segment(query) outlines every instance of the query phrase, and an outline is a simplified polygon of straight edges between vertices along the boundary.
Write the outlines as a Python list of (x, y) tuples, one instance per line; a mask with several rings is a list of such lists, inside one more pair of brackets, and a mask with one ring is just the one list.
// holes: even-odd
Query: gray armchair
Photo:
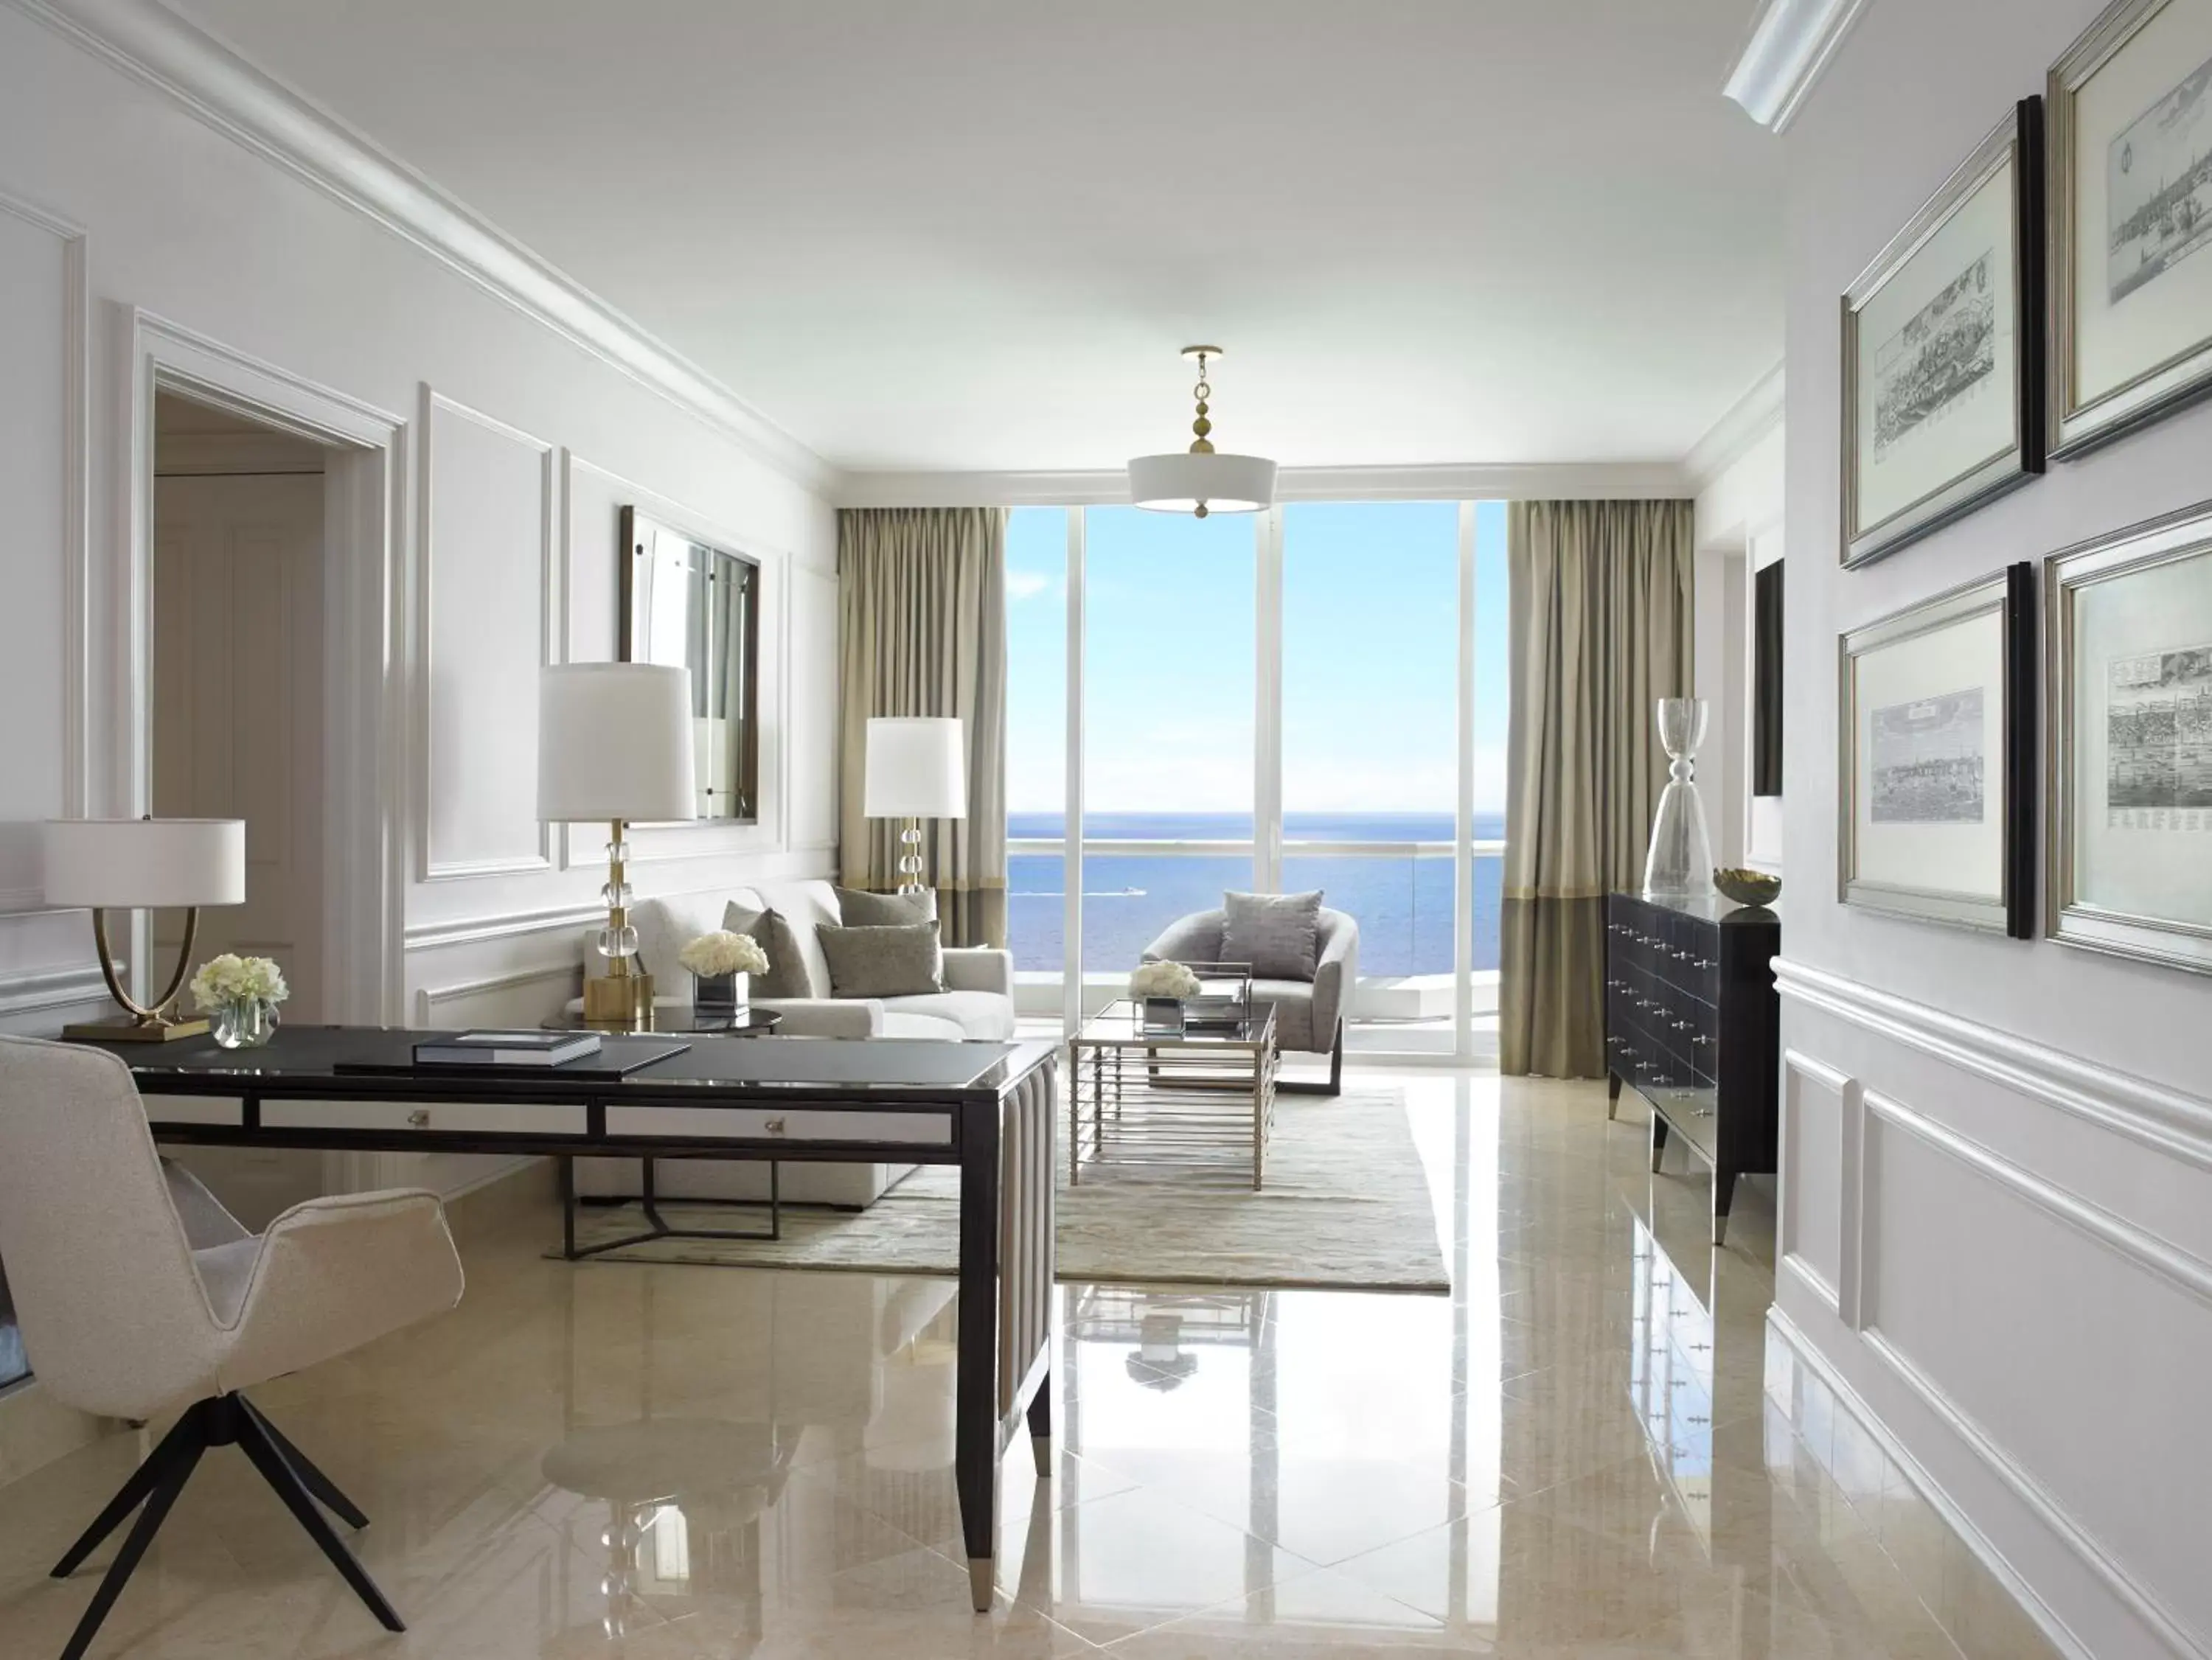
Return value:
[[(1276, 1005), (1278, 1049), (1286, 1052), (1326, 1053), (1331, 1057), (1328, 1084), (1284, 1082), (1278, 1088), (1288, 1093), (1335, 1095), (1340, 1093), (1346, 999), (1357, 983), (1358, 925), (1351, 915), (1324, 907), (1320, 911), (1316, 971), (1312, 982), (1255, 978), (1252, 995)], [(1226, 913), (1218, 908), (1191, 914), (1170, 924), (1143, 952), (1144, 961), (1221, 962)]]

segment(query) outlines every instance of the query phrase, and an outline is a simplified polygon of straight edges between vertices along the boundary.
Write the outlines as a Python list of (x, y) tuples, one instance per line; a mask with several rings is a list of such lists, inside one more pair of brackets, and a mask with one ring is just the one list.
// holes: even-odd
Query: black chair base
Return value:
[(1277, 1094), (1334, 1097), (1340, 1095), (1344, 1046), (1345, 1024), (1340, 1017), (1335, 1029), (1334, 1039), (1330, 1054), (1329, 1076), (1326, 1083), (1278, 1080)]
[(368, 1525), (368, 1518), (240, 1393), (202, 1399), (188, 1409), (52, 1572), (55, 1578), (67, 1578), (136, 1510), (138, 1517), (63, 1653), (61, 1660), (81, 1660), (207, 1449), (237, 1445), (380, 1623), (391, 1632), (406, 1629), (399, 1616), (319, 1509), (318, 1501), (355, 1530)]

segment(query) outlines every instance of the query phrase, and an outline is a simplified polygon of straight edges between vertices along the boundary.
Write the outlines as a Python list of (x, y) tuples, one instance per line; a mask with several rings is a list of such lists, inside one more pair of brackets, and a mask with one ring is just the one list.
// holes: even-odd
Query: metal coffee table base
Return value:
[[(577, 1245), (575, 1223), (579, 1202), (574, 1188), (572, 1158), (560, 1160), (560, 1184), (562, 1203), (563, 1257), (575, 1262), (626, 1247), (671, 1238), (746, 1241), (779, 1241), (781, 1236), (780, 1163), (769, 1161), (769, 1227), (764, 1230), (714, 1230), (680, 1227), (669, 1224), (660, 1213), (656, 1186), (656, 1160), (642, 1158), (641, 1205), (648, 1225), (647, 1231), (586, 1246)], [(627, 1203), (627, 1200), (617, 1199), (611, 1203)]]

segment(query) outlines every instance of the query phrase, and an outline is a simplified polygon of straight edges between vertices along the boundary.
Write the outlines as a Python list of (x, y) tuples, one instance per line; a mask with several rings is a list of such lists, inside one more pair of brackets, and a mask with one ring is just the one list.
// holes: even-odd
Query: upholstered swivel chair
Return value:
[(63, 1655), (82, 1656), (207, 1448), (236, 1444), (385, 1627), (399, 1632), (404, 1624), (317, 1506), (357, 1529), (368, 1519), (245, 1398), (244, 1389), (326, 1360), (456, 1305), (463, 1274), (438, 1198), (429, 1191), (401, 1190), (313, 1199), (287, 1210), (259, 1237), (248, 1233), (187, 1172), (159, 1159), (137, 1088), (124, 1061), (103, 1050), (0, 1037), (0, 1253), (33, 1372), (54, 1397), (91, 1414), (145, 1421), (182, 1406), (183, 1415), (52, 1572), (66, 1578), (136, 1510), (139, 1515)]
[[(1281, 1093), (1335, 1096), (1340, 1093), (1346, 1002), (1358, 980), (1358, 930), (1357, 921), (1347, 913), (1323, 907), (1318, 912), (1317, 962), (1312, 981), (1255, 978), (1252, 997), (1275, 1003), (1279, 1051), (1328, 1054), (1331, 1062), (1327, 1084), (1285, 1081), (1277, 1086)], [(1146, 948), (1141, 960), (1200, 964), (1222, 962), (1226, 911), (1217, 908), (1190, 914), (1173, 922)]]

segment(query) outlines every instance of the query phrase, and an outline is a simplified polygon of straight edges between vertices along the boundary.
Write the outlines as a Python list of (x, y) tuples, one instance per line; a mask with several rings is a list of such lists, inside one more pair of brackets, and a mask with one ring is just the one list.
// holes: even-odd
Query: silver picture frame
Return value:
[[(1850, 285), (1841, 300), (1842, 413), (1841, 445), (1842, 565), (1861, 566), (1931, 533), (2044, 472), (2045, 465), (2044, 149), (2042, 100), (2024, 99), (1994, 128)], [(2009, 441), (1873, 520), (1867, 519), (1861, 438), (1863, 397), (1887, 396), (1862, 384), (1862, 320), (1869, 305), (1901, 277), (1915, 275), (1932, 241), (2008, 167), (2012, 183), (2004, 246), (1990, 252), (2009, 267), (2012, 294), (2010, 357), (1996, 348), (2002, 336), (1996, 318), (1988, 318), (1988, 350), (1979, 373), (2002, 368), (2011, 376)], [(1953, 306), (1953, 291), (1967, 280), (1962, 274), (1905, 325), (1899, 337), (1910, 342), (1910, 330), (1927, 327), (1935, 336), (1916, 349), (1945, 367), (1958, 360), (1940, 356), (1951, 324), (1967, 315), (1972, 297)], [(1923, 321), (1940, 306), (1950, 307), (1948, 318)], [(1996, 296), (1990, 291), (1984, 306), (1994, 309)], [(1882, 410), (1876, 407), (1876, 432), (1881, 433)]]
[[(2033, 936), (2035, 915), (2036, 676), (2038, 659), (2033, 566), (2025, 561), (1928, 598), (1841, 635), (1838, 644), (1838, 894), (1839, 902), (1856, 908), (2022, 938)], [(1986, 894), (1871, 879), (1861, 873), (1859, 746), (1862, 712), (1860, 663), (1890, 650), (1994, 617), (2002, 638), (1996, 684), (1975, 689), (1977, 697), (1999, 698), (1997, 754), (1978, 756), (1980, 812), (1993, 804), (2001, 821), (1995, 869), (1984, 871)], [(1974, 719), (1982, 724), (1978, 700)]]
[[(2160, 119), (2161, 107), (2176, 100), (2212, 100), (2212, 56), (2173, 64), (2169, 50), (2145, 34), (2174, 8), (2203, 17), (2200, 35), (2212, 33), (2212, 0), (2114, 0), (2049, 70), (2046, 95), (2049, 195), (2047, 268), (2051, 318), (2047, 451), (2052, 458), (2070, 459), (2146, 426), (2212, 393), (2212, 318), (2196, 307), (2185, 311), (2190, 321), (2169, 328), (2111, 385), (2087, 387), (2082, 369), (2085, 307), (2094, 301), (2083, 290), (2084, 236), (2097, 235), (2111, 276), (2106, 308), (2115, 307), (2138, 287), (2174, 268), (2212, 235), (2212, 171), (2205, 173), (2151, 220), (2161, 229), (2137, 231), (2136, 264), (2124, 269), (2127, 227), (2160, 203), (2143, 203), (2121, 225), (2085, 223), (2080, 170), (2082, 159), (2106, 153), (2134, 161), (2130, 136), (2137, 127), (2173, 125)], [(2126, 119), (2107, 118), (2094, 131), (2084, 130), (2081, 93), (2101, 72), (2134, 73), (2130, 53), (2144, 54), (2144, 74), (2166, 94), (2142, 109), (2138, 97), (2121, 106)], [(2112, 200), (2118, 187), (2106, 183), (2106, 221), (2128, 204)]]
[[(2077, 773), (2087, 721), (2096, 718), (2081, 696), (2081, 599), (2102, 585), (2120, 585), (2203, 560), (2209, 609), (2212, 609), (2212, 502), (2205, 502), (2051, 554), (2045, 560), (2045, 591), (2049, 716), (2048, 937), (2063, 944), (2202, 973), (2212, 973), (2212, 920), (2156, 914), (2143, 908), (2091, 903), (2079, 893), (2080, 852), (2086, 813), (2142, 810), (2112, 802), (2112, 761), (2107, 736), (2106, 791), (2100, 801), (2085, 801)], [(2170, 855), (2180, 869), (2212, 870), (2212, 801), (2201, 807), (2171, 809), (2195, 813), (2198, 845), (2181, 845)], [(2141, 634), (2139, 657), (2198, 655), (2177, 650), (2193, 629), (2170, 621)], [(2208, 629), (2199, 650), (2200, 711), (2212, 707), (2212, 631)], [(2212, 793), (2212, 754), (2194, 760), (2196, 795)], [(2101, 704), (2108, 724), (2114, 718), (2110, 692)]]

